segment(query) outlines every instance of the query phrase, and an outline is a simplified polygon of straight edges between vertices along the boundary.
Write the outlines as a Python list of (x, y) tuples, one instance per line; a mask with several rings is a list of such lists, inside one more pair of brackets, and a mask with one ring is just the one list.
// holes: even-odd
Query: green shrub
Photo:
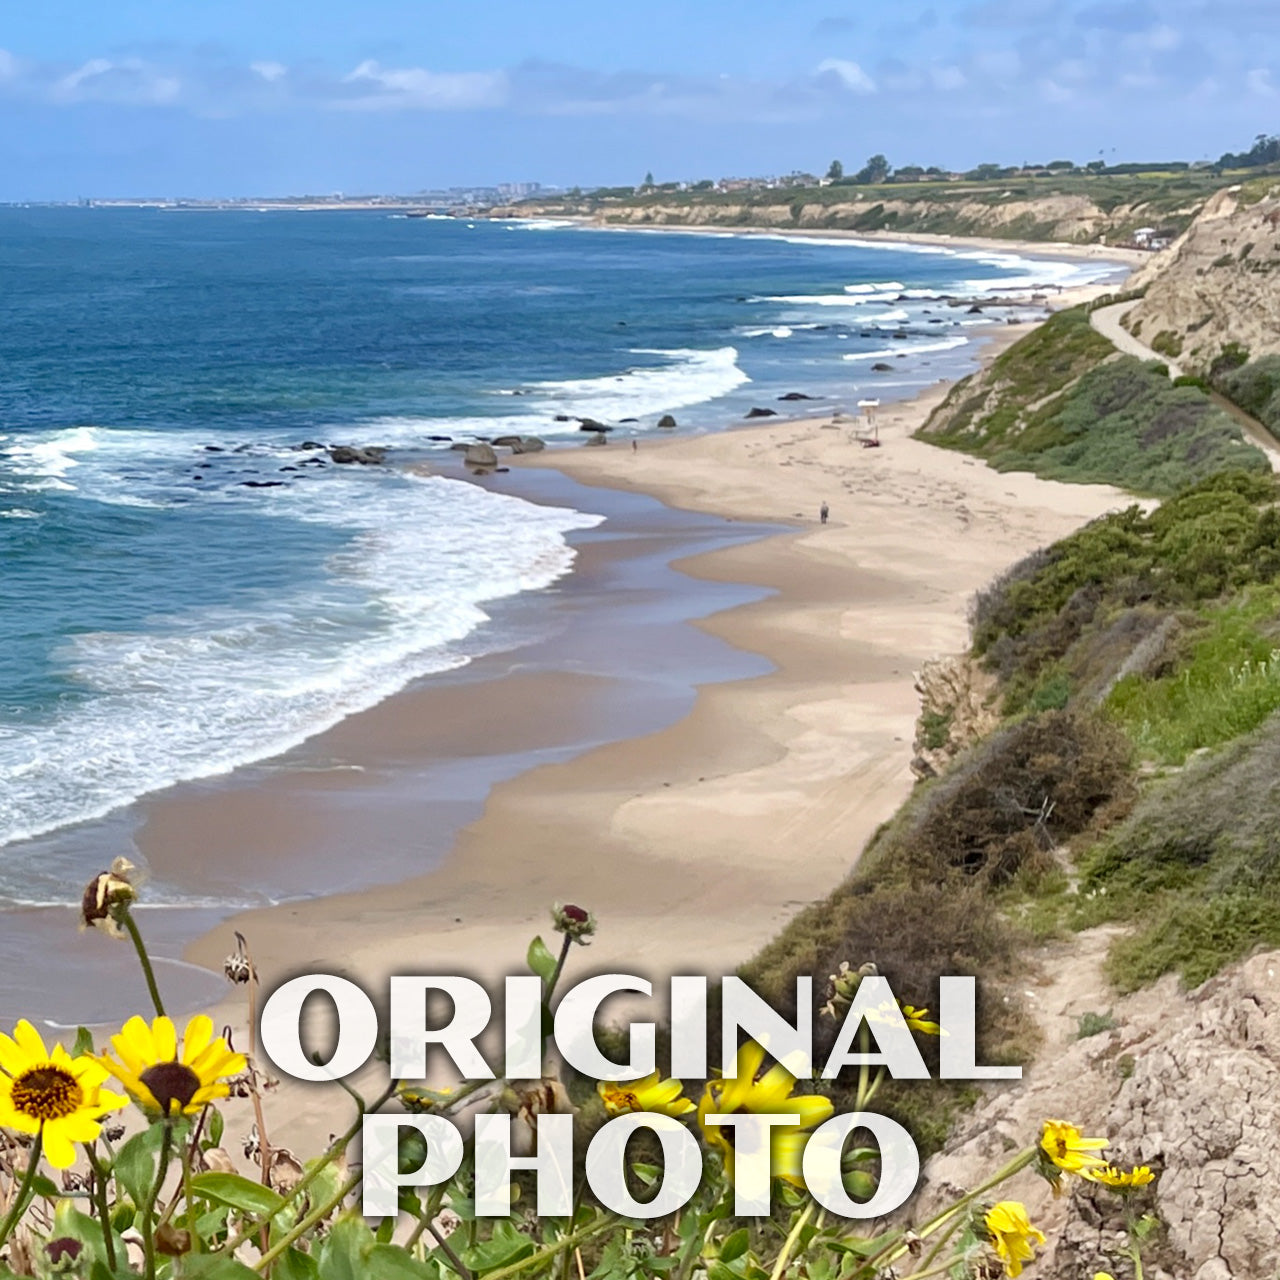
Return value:
[(1179, 972), (1187, 983), (1196, 984), (1259, 944), (1280, 945), (1280, 848), (1274, 835), (1280, 828), (1280, 715), (1274, 714), (1256, 730), (1188, 763), (1176, 776), (1156, 782), (1125, 820), (1114, 827), (1081, 858), (1081, 892), (1098, 918), (1129, 920), (1134, 930), (1113, 945), (1109, 974), (1123, 990), (1132, 990), (1168, 972)]
[(1211, 613), (1207, 625), (1194, 642), (1189, 659), (1175, 671), (1154, 680), (1135, 675), (1119, 680), (1107, 699), (1108, 710), (1145, 754), (1165, 763), (1181, 763), (1192, 751), (1217, 745), (1255, 729), (1280, 706), (1280, 640), (1259, 630), (1259, 624), (1280, 614), (1280, 596), (1272, 589), (1247, 602), (1233, 604)]

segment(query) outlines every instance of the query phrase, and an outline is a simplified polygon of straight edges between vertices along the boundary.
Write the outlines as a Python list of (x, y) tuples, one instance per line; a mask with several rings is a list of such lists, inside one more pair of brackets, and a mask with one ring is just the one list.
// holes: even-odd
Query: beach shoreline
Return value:
[[(189, 945), (187, 960), (217, 969), (236, 929), (248, 937), (267, 989), (300, 972), (338, 972), (381, 997), (392, 973), (466, 973), (493, 984), (520, 967), (528, 936), (548, 932), (553, 903), (574, 901), (596, 913), (601, 929), (586, 959), (591, 970), (638, 972), (658, 984), (671, 973), (731, 974), (803, 907), (821, 898), (848, 874), (874, 830), (895, 812), (915, 782), (910, 767), (917, 702), (915, 674), (924, 661), (965, 647), (970, 596), (1011, 562), (1130, 499), (1111, 487), (1057, 484), (1026, 474), (998, 474), (977, 461), (911, 438), (950, 384), (938, 383), (920, 396), (881, 409), (879, 449), (865, 449), (850, 428), (813, 417), (611, 448), (563, 450), (513, 460), (521, 470), (556, 469), (586, 484), (653, 495), (671, 507), (793, 529), (685, 560), (677, 568), (698, 581), (744, 584), (764, 597), (699, 619), (695, 627), (773, 664), (769, 673), (701, 687), (688, 713), (663, 729), (597, 746), (567, 761), (542, 764), (494, 786), (478, 818), (463, 828), (442, 866), (398, 883), (242, 913)], [(310, 1103), (280, 1095), (284, 1125), (307, 1127)], [(995, 328), (981, 355), (987, 363), (1026, 329)], [(215, 1012), (220, 1022), (244, 1028), (241, 1000), (228, 997)], [(817, 522), (821, 501), (831, 504), (830, 523)]]
[(560, 217), (547, 214), (513, 219), (519, 221), (546, 219), (589, 230), (652, 233), (710, 234), (752, 237), (839, 240), (874, 247), (890, 248), (896, 245), (911, 245), (960, 253), (997, 252), (1046, 260), (1081, 261), (1106, 261), (1135, 270), (1152, 259), (1151, 252), (1123, 246), (1057, 241), (1040, 241), (986, 237), (965, 237), (934, 233), (759, 225), (745, 226), (710, 223), (691, 224), (610, 222), (598, 217), (575, 215)]

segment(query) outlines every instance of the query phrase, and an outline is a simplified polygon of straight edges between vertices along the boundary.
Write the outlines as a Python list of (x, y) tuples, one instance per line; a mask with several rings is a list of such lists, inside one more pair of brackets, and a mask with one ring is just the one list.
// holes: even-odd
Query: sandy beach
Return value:
[[(611, 448), (565, 450), (517, 460), (520, 467), (560, 470), (586, 484), (653, 494), (672, 507), (791, 527), (787, 532), (695, 557), (678, 567), (699, 582), (745, 584), (768, 592), (766, 598), (713, 614), (698, 627), (773, 664), (768, 674), (704, 686), (687, 714), (659, 731), (626, 738), (500, 782), (438, 868), (406, 882), (241, 914), (190, 946), (188, 959), (217, 968), (236, 928), (249, 937), (267, 989), (294, 973), (341, 972), (378, 994), (390, 973), (470, 973), (489, 980), (519, 969), (528, 936), (547, 931), (553, 902), (578, 902), (595, 912), (601, 929), (580, 967), (643, 973), (656, 981), (674, 972), (726, 974), (753, 954), (801, 907), (821, 897), (849, 872), (871, 833), (895, 811), (912, 786), (910, 764), (917, 703), (913, 675), (926, 659), (963, 648), (971, 593), (1016, 559), (1129, 500), (1111, 487), (1052, 484), (1024, 474), (999, 474), (973, 459), (910, 439), (947, 388), (941, 383), (919, 397), (882, 410), (879, 449), (864, 448), (848, 427), (817, 418)], [(413, 694), (383, 704), (377, 734), (414, 719)], [(215, 820), (224, 833), (256, 818), (226, 796)], [(151, 851), (177, 840), (189, 810), (172, 815), (176, 827), (143, 830)], [(366, 813), (363, 847), (374, 848), (396, 817)], [(1021, 332), (1012, 325), (995, 331), (983, 354), (989, 360)], [(351, 730), (346, 749), (353, 760), (380, 747)], [(557, 694), (534, 686), (524, 690), (554, 717)], [(241, 1023), (242, 1005), (229, 999), (218, 1012), (224, 1022)], [(473, 700), (506, 696), (478, 685)], [(821, 502), (830, 505), (830, 523), (817, 522)], [(272, 822), (302, 821), (277, 808)], [(490, 703), (491, 724), (505, 713)]]

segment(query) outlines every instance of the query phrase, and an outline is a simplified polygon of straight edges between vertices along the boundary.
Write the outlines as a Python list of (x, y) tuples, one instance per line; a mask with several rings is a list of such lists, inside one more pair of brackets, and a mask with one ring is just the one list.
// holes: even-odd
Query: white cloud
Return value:
[(339, 105), (356, 108), (379, 109), (415, 108), (434, 110), (462, 110), (501, 106), (507, 99), (507, 78), (504, 72), (456, 72), (440, 73), (421, 68), (383, 68), (376, 60), (366, 60), (344, 77), (342, 83), (351, 87), (355, 94), (339, 101)]
[(817, 75), (834, 74), (848, 90), (860, 94), (873, 94), (878, 90), (874, 81), (857, 62), (841, 59), (826, 59), (820, 63), (816, 69)]
[(288, 69), (285, 65), (275, 61), (256, 61), (250, 64), (250, 69), (263, 80), (273, 84), (287, 75)]
[(165, 105), (173, 103), (179, 96), (182, 86), (180, 80), (136, 59), (117, 61), (104, 58), (93, 58), (55, 80), (47, 90), (52, 101), (69, 104), (94, 101), (144, 105)]
[(1277, 91), (1271, 80), (1271, 70), (1266, 68), (1256, 68), (1248, 71), (1245, 78), (1248, 89), (1256, 95), (1266, 97), (1277, 97)]

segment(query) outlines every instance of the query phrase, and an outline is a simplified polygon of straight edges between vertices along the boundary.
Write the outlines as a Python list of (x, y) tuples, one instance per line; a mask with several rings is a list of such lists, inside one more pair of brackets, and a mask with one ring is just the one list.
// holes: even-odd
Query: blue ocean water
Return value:
[[(538, 222), (472, 224), (368, 214), (0, 208), (0, 845), (102, 814), (156, 788), (274, 755), (423, 675), (467, 662), (464, 640), (487, 620), (486, 603), (549, 584), (572, 567), (567, 535), (599, 518), (396, 468), (337, 467), (295, 447), (307, 441), (391, 445), (392, 460), (430, 457), (433, 434), (460, 439), (517, 432), (579, 440), (575, 414), (646, 434), (666, 411), (698, 429), (727, 423), (793, 389), (848, 406), (862, 394), (895, 395), (967, 368), (975, 317), (938, 299), (1078, 281), (1109, 269), (984, 253), (934, 252), (790, 238), (604, 232)], [(0, 861), (0, 901), (22, 901), (21, 878)], [(870, 372), (877, 359), (893, 363), (893, 374)]]

